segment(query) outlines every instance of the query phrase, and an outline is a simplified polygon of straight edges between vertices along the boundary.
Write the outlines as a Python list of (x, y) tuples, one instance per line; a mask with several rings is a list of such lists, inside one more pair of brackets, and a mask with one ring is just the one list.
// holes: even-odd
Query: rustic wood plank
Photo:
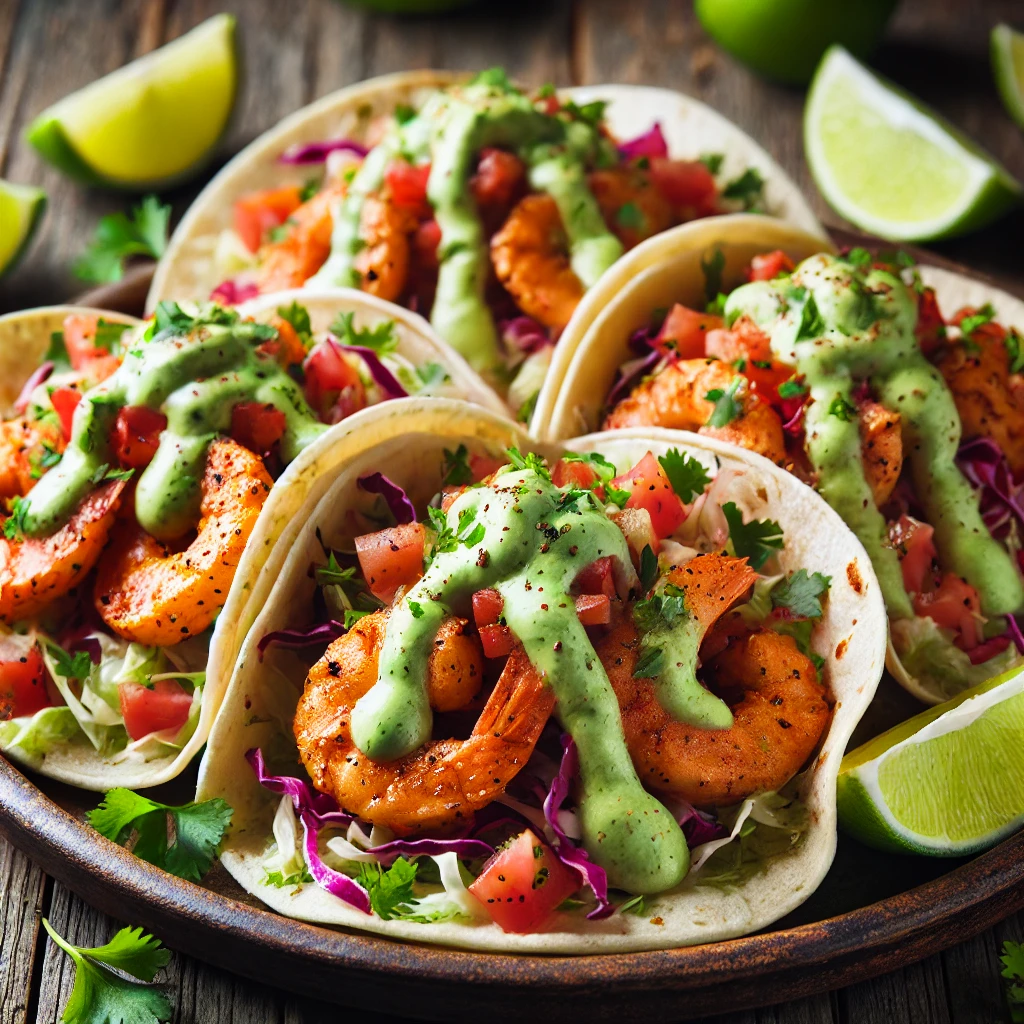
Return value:
[(0, 1024), (25, 1024), (30, 1001), (30, 986), (37, 953), (37, 940), (46, 879), (41, 870), (5, 841), (0, 842), (0, 909)]
[(939, 957), (932, 958), (885, 976), (848, 987), (838, 993), (838, 1024), (955, 1024), (948, 1011), (941, 961)]

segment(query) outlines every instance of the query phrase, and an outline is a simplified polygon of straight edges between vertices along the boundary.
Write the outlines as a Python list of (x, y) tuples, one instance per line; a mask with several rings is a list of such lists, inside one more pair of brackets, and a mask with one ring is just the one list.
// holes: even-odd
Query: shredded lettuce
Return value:
[(0, 722), (0, 751), (7, 753), (15, 751), (30, 759), (40, 759), (57, 747), (73, 740), (80, 732), (78, 722), (68, 706), (46, 707), (31, 716)]

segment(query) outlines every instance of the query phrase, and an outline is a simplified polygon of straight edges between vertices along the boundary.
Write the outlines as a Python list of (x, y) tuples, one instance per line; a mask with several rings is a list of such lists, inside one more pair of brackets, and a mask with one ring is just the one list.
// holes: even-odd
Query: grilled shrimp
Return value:
[(493, 237), (490, 244), (491, 259), (498, 279), (513, 297), (521, 310), (546, 326), (560, 330), (565, 327), (582, 297), (585, 290), (571, 267), (567, 240), (555, 200), (544, 194), (534, 194), (525, 197), (516, 205), (502, 227)]
[(588, 186), (596, 199), (608, 228), (617, 236), (627, 250), (645, 239), (666, 230), (676, 222), (671, 205), (655, 188), (646, 172), (636, 167), (618, 167), (591, 172), (588, 176)]
[(382, 196), (371, 196), (364, 202), (360, 225), (360, 238), (365, 244), (356, 257), (354, 266), (361, 278), (360, 289), (389, 301), (396, 301), (405, 290), (409, 275), (411, 247), (409, 238), (418, 225), (413, 211), (401, 206)]
[[(349, 632), (332, 643), (322, 659), (310, 670), (293, 725), (301, 758), (317, 789), (331, 794), (344, 809), (373, 824), (388, 826), (401, 836), (462, 825), (497, 796), (526, 763), (554, 706), (554, 695), (530, 663), (521, 646), (516, 645), (469, 738), (431, 740), (415, 752), (389, 763), (375, 762), (357, 750), (350, 736), (351, 711), (357, 700), (375, 684), (383, 633), (383, 615), (363, 618)], [(449, 710), (457, 700), (463, 708), (480, 688), (483, 656), (477, 639), (463, 634), (464, 620), (449, 619), (439, 632), (429, 669), (429, 690), (432, 707)]]
[(65, 446), (64, 434), (58, 425), (22, 417), (17, 419), (0, 422), (0, 500), (26, 495), (35, 484), (43, 468), (42, 461), (48, 452), (61, 453)]
[(238, 564), (272, 484), (260, 458), (234, 442), (219, 439), (210, 445), (205, 468), (197, 536), (184, 551), (175, 551), (146, 533), (135, 522), (124, 522), (99, 562), (95, 588), (95, 604), (106, 625), (121, 637), (147, 645), (168, 646), (205, 631), (225, 602)]
[[(780, 417), (772, 408), (749, 389), (744, 378), (738, 376), (731, 366), (718, 360), (692, 359), (672, 363), (661, 372), (645, 380), (614, 408), (605, 420), (603, 429), (646, 425), (689, 430), (721, 439), (759, 453), (781, 465), (787, 460)], [(713, 390), (727, 391), (737, 379), (741, 382), (734, 395), (741, 412), (721, 428), (707, 425), (715, 408), (715, 402), (704, 397)]]
[(40, 613), (53, 601), (69, 592), (85, 578), (101, 556), (116, 517), (125, 481), (112, 481), (89, 494), (62, 528), (46, 538), (9, 539), (0, 534), (0, 621), (11, 623)]
[(865, 476), (871, 488), (876, 506), (881, 507), (889, 500), (902, 471), (903, 451), (900, 414), (888, 410), (878, 402), (868, 401), (861, 405), (859, 412), (862, 457)]

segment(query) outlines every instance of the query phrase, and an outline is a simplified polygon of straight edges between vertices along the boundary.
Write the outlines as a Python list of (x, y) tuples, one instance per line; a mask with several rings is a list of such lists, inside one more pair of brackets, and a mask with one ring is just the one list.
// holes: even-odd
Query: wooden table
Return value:
[[(78, 188), (41, 162), (19, 136), (31, 117), (58, 98), (226, 8), (238, 13), (248, 76), (222, 159), (293, 109), (339, 87), (375, 74), (416, 67), (475, 68), (499, 64), (529, 83), (639, 82), (679, 88), (709, 103), (756, 137), (803, 186), (823, 220), (839, 223), (817, 194), (803, 158), (800, 127), (803, 93), (764, 83), (716, 49), (700, 28), (686, 0), (487, 0), (461, 15), (405, 20), (379, 17), (323, 0), (0, 0), (0, 176), (45, 187), (52, 203), (42, 231), (20, 269), (0, 284), (0, 311), (63, 300), (82, 290), (68, 270), (101, 214), (125, 207), (125, 197)], [(904, 0), (875, 63), (884, 72), (933, 104), (1002, 159), (1017, 176), (1024, 176), (1024, 138), (1001, 109), (993, 87), (986, 52), (990, 26), (1022, 15), (1017, 0)], [(947, 952), (905, 970), (828, 995), (730, 1017), (738, 1024), (989, 1024), (1004, 1020), (997, 957), (1003, 939), (1024, 939), (1024, 919), (1018, 916)], [(38, 921), (44, 915), (72, 941), (83, 946), (105, 942), (116, 928), (0, 840), (0, 1024), (56, 1023), (73, 982), (69, 961), (46, 940)], [(271, 1023), (310, 1024), (339, 1018), (336, 1010), (252, 984), (196, 962), (183, 950), (175, 955), (166, 974), (181, 1024)], [(940, 246), (942, 252), (990, 273), (1011, 290), (1024, 291), (1024, 215), (1019, 213), (984, 232)], [(196, 185), (169, 194), (179, 215), (195, 193)], [(361, 1012), (365, 1024), (385, 1019)]]

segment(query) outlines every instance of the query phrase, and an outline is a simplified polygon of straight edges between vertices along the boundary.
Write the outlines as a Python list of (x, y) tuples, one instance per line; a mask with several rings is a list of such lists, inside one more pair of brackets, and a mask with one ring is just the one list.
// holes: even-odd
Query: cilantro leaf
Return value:
[(509, 457), (511, 469), (520, 471), (527, 470), (534, 472), (544, 480), (550, 482), (551, 477), (543, 458), (535, 453), (529, 452), (524, 456), (517, 447), (511, 447), (505, 450)]
[(134, 474), (134, 469), (112, 469), (108, 463), (102, 463), (93, 474), (91, 478), (91, 482), (97, 485), (107, 481), (120, 480), (129, 480)]
[(672, 627), (680, 619), (688, 615), (684, 592), (677, 586), (669, 584), (661, 592), (653, 594), (650, 598), (637, 602), (633, 611), (634, 621), (641, 632), (646, 633), (660, 626)]
[(143, 255), (158, 259), (163, 255), (166, 248), (171, 207), (160, 203), (155, 196), (148, 194), (132, 212), (131, 217), (122, 212), (104, 216), (100, 220), (93, 239), (73, 268), (73, 272), (79, 279), (91, 283), (107, 283), (119, 280), (123, 277), (125, 260), (136, 255)]
[(711, 480), (703, 464), (698, 460), (673, 448), (657, 459), (676, 494), (684, 504), (689, 504), (692, 499), (703, 492)]
[(29, 502), (21, 496), (15, 496), (11, 503), (9, 516), (4, 520), (3, 527), (4, 537), (9, 540), (22, 540), (25, 535), (25, 524), (29, 507)]
[(713, 175), (717, 175), (721, 169), (724, 159), (724, 154), (720, 153), (708, 153), (698, 157), (699, 161), (706, 166), (709, 172)]
[(413, 909), (411, 905), (415, 899), (412, 887), (417, 875), (417, 865), (400, 856), (389, 869), (385, 869), (379, 864), (363, 863), (355, 881), (367, 891), (372, 909), (381, 919), (386, 920), (402, 916)]
[(845, 422), (851, 422), (857, 417), (857, 408), (851, 403), (841, 394), (837, 394), (833, 399), (829, 406), (828, 411), (829, 415), (835, 416)]
[(482, 70), (470, 79), (468, 85), (481, 85), (510, 93), (518, 93), (518, 91), (509, 79), (504, 69), (500, 67), (494, 67)]
[(563, 105), (563, 111), (571, 117), (597, 128), (603, 119), (607, 105), (607, 101), (592, 101), (581, 106), (570, 100)]
[(468, 450), (465, 444), (460, 444), (454, 452), (448, 449), (443, 450), (444, 459), (442, 469), (442, 486), (462, 486), (472, 483), (473, 476), (468, 459)]
[(639, 895), (631, 898), (625, 901), (618, 906), (619, 913), (627, 913), (642, 917), (646, 917), (650, 913), (649, 896)]
[[(86, 816), (91, 826), (112, 841), (124, 846), (134, 835), (136, 840), (132, 851), (137, 856), (179, 877), (198, 882), (208, 871), (232, 816), (232, 808), (220, 798), (177, 806), (160, 804), (130, 790), (120, 788), (109, 791), (99, 806)], [(168, 820), (173, 828), (174, 842), (168, 842)]]
[(430, 389), (439, 387), (450, 379), (449, 375), (442, 365), (436, 362), (429, 362), (423, 365), (415, 367), (415, 373), (422, 389)]
[(1008, 939), (1003, 943), (1000, 961), (1004, 967), (1000, 975), (1010, 983), (1006, 987), (1006, 998), (1012, 1021), (1019, 1021), (1024, 1020), (1024, 946)]
[(564, 452), (561, 460), (568, 463), (578, 462), (590, 466), (597, 473), (597, 480), (593, 486), (601, 486), (604, 490), (605, 499), (608, 503), (617, 505), (620, 509), (624, 507), (631, 494), (629, 490), (615, 487), (611, 482), (617, 474), (616, 467), (600, 453), (586, 453)]
[(420, 603), (413, 601), (408, 601), (408, 606), (414, 618), (420, 618), (425, 614), (422, 606)]
[(808, 294), (803, 303), (800, 322), (796, 337), (796, 341), (820, 338), (825, 331), (826, 326), (812, 294)]
[(725, 266), (725, 256), (721, 248), (716, 247), (711, 255), (707, 257), (701, 257), (701, 266), (705, 281), (705, 298), (708, 303), (715, 301), (716, 297), (722, 290), (722, 277)]
[(182, 309), (176, 301), (164, 300), (157, 304), (154, 317), (144, 336), (145, 340), (150, 340), (154, 337), (165, 332), (175, 335), (186, 335), (200, 326), (233, 326), (238, 334), (252, 340), (272, 340), (277, 337), (277, 331), (271, 325), (245, 321), (241, 324), (238, 312), (212, 303), (203, 303), (194, 315)]
[(645, 220), (642, 212), (637, 204), (632, 202), (627, 202), (620, 207), (616, 215), (616, 222), (618, 226), (623, 228), (641, 230), (644, 226)]
[(281, 871), (267, 872), (263, 880), (265, 884), (271, 885), (280, 888), (298, 886), (304, 884), (312, 884), (314, 880), (313, 876), (309, 873), (308, 869), (304, 868), (285, 877)]
[(1014, 329), (1009, 329), (1004, 339), (1009, 361), (1009, 373), (1014, 374), (1024, 372), (1024, 338)]
[(743, 377), (736, 376), (726, 389), (716, 388), (707, 392), (705, 396), (706, 400), (714, 402), (715, 406), (707, 422), (707, 426), (717, 428), (724, 427), (742, 414), (742, 405), (736, 399), (736, 395), (743, 382)]
[(112, 322), (100, 317), (97, 322), (96, 330), (93, 340), (94, 347), (116, 354), (120, 354), (121, 348), (121, 340), (127, 328), (125, 324)]
[(722, 194), (724, 198), (742, 201), (743, 208), (748, 210), (760, 205), (763, 201), (764, 180), (758, 171), (753, 168), (749, 168), (739, 176), (727, 182), (723, 189)]
[(650, 545), (645, 545), (640, 556), (639, 576), (642, 588), (646, 592), (653, 586), (658, 577), (659, 571), (658, 560)]
[(787, 579), (781, 580), (771, 591), (772, 607), (786, 609), (795, 617), (800, 618), (817, 619), (823, 615), (820, 598), (828, 593), (832, 578), (818, 572), (809, 575), (805, 569), (800, 569)]
[(92, 661), (87, 651), (77, 651), (72, 655), (59, 645), (51, 641), (46, 641), (46, 647), (52, 659), (55, 673), (66, 679), (73, 680), (84, 680), (88, 678), (92, 669)]
[(755, 520), (745, 523), (741, 511), (734, 502), (726, 502), (721, 507), (726, 519), (733, 548), (737, 556), (748, 558), (750, 566), (758, 572), (774, 551), (782, 549), (784, 542), (782, 530), (778, 522), (771, 520)]
[(807, 386), (800, 380), (794, 377), (783, 382), (778, 388), (778, 393), (780, 398), (787, 399), (796, 398), (806, 394), (808, 390)]
[(653, 678), (659, 675), (664, 667), (665, 655), (662, 648), (655, 646), (644, 646), (634, 668), (633, 677), (638, 679)]
[(395, 120), (399, 125), (403, 125), (414, 119), (417, 115), (416, 109), (408, 104), (398, 103), (395, 107), (393, 113)]
[[(76, 947), (58, 934), (45, 917), (42, 923), (53, 941), (70, 956), (75, 965), (75, 980), (61, 1019), (67, 1024), (154, 1024), (171, 1021), (172, 1006), (161, 989), (141, 982), (151, 982), (159, 970), (166, 966), (170, 956), (157, 939), (143, 933), (141, 928), (123, 927), (106, 945), (98, 947)], [(117, 970), (139, 980), (131, 981), (113, 971)]]
[(976, 313), (961, 320), (960, 325), (960, 330), (963, 337), (968, 338), (979, 328), (984, 325), (993, 321), (996, 315), (994, 308), (991, 304), (986, 303)]
[(282, 306), (277, 308), (276, 312), (279, 317), (292, 326), (303, 345), (307, 350), (311, 348), (313, 343), (312, 326), (309, 311), (295, 300), (288, 306)]
[(837, 258), (860, 270), (864, 270), (869, 269), (874, 261), (874, 258), (868, 250), (862, 247), (852, 247), (846, 254), (838, 256)]
[(339, 313), (328, 329), (342, 344), (359, 346), (371, 349), (380, 357), (396, 350), (398, 345), (398, 338), (396, 334), (394, 321), (384, 320), (373, 326), (358, 329), (354, 327), (354, 312)]

